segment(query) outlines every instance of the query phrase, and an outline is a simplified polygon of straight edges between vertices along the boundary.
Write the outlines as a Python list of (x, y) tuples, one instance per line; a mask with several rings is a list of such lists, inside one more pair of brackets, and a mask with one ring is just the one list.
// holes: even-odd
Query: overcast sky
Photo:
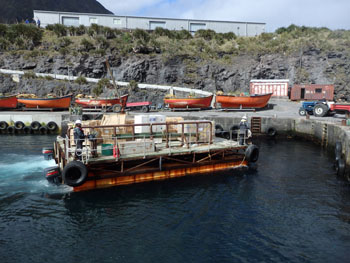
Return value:
[(272, 32), (281, 27), (285, 27), (291, 24), (320, 27), (327, 27), (331, 29), (350, 29), (350, 0), (191, 0), (129, 0), (125, 1), (119, 0), (97, 0), (116, 15), (127, 15), (176, 18), (201, 19), (222, 20), (252, 22), (263, 22), (267, 24), (266, 28), (268, 32)]

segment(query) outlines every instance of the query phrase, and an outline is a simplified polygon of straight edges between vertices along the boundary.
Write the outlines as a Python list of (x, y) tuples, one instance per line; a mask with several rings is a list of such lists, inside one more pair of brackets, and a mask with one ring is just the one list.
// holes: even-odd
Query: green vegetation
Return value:
[(110, 80), (106, 78), (103, 78), (99, 80), (97, 84), (98, 87), (102, 89), (105, 87), (107, 87), (111, 85), (110, 82)]
[(100, 96), (103, 92), (103, 88), (101, 86), (97, 85), (97, 86), (93, 88), (92, 92), (95, 96), (96, 98)]
[(46, 28), (46, 30), (53, 31), (56, 35), (58, 37), (62, 37), (67, 35), (68, 29), (72, 28), (70, 26), (69, 28), (61, 24), (54, 24), (52, 25), (48, 25)]
[(31, 50), (40, 44), (43, 35), (43, 31), (37, 28), (36, 26), (28, 24), (18, 24), (8, 25), (0, 24), (0, 51), (13, 50)]
[(93, 88), (92, 93), (97, 97), (99, 97), (103, 92), (104, 87), (107, 87), (111, 85), (109, 79), (105, 78), (101, 78), (103, 79), (100, 79), (95, 87)]
[(72, 44), (74, 42), (68, 37), (63, 37), (58, 39), (58, 43), (60, 47), (65, 48)]
[(133, 93), (138, 91), (138, 84), (135, 80), (131, 80), (128, 85), (127, 87), (129, 94)]
[(29, 79), (35, 79), (36, 77), (35, 73), (32, 71), (28, 71), (24, 73), (23, 76), (24, 78)]
[(81, 41), (82, 50), (85, 51), (89, 52), (90, 50), (94, 49), (94, 46), (92, 42), (85, 38), (84, 37)]
[(81, 85), (86, 84), (88, 83), (85, 77), (83, 76), (79, 76), (74, 82)]
[[(39, 29), (32, 25), (21, 24), (9, 25), (0, 24), (0, 51), (9, 51), (15, 54), (23, 51), (28, 58), (47, 55), (51, 57), (57, 54), (78, 56), (80, 54), (87, 54), (101, 56), (108, 54), (118, 57), (132, 56), (136, 53), (151, 54), (159, 54), (165, 62), (181, 57), (196, 61), (213, 61), (225, 64), (234, 63), (234, 57), (242, 55), (260, 56), (268, 54), (297, 55), (304, 51), (316, 49), (319, 54), (332, 51), (350, 51), (350, 31), (341, 30), (333, 31), (326, 28), (301, 27), (294, 25), (277, 29), (274, 33), (264, 33), (255, 37), (248, 37), (236, 36), (233, 32), (224, 34), (209, 30), (198, 30), (193, 36), (187, 30), (175, 31), (157, 27), (153, 32), (138, 29), (128, 32), (93, 24), (89, 27), (82, 26), (76, 27), (67, 27), (60, 24), (49, 25), (46, 29)], [(186, 74), (191, 78), (195, 71), (189, 70)], [(299, 72), (300, 79), (307, 78), (303, 72)], [(190, 66), (196, 68), (196, 64)]]

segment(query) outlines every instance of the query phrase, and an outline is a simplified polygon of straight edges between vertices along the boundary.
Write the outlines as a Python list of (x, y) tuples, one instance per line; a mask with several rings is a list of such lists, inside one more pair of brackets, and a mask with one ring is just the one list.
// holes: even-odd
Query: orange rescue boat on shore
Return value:
[(70, 107), (72, 95), (66, 95), (68, 96), (53, 98), (18, 98), (18, 102), (25, 105), (26, 108), (46, 108), (63, 109), (67, 109)]
[(267, 93), (269, 94), (257, 95), (243, 96), (221, 95), (217, 95), (216, 98), (216, 103), (220, 103), (222, 108), (262, 108), (266, 106), (271, 97), (273, 93)]
[(126, 105), (128, 98), (128, 94), (122, 96), (114, 98), (95, 98), (91, 99), (85, 98), (79, 98), (75, 100), (75, 102), (85, 108), (90, 108), (106, 106), (120, 105), (124, 108)]
[(207, 97), (193, 98), (166, 98), (164, 99), (164, 103), (169, 105), (169, 108), (199, 108), (203, 109), (208, 108), (210, 107), (213, 96), (214, 95), (212, 95)]

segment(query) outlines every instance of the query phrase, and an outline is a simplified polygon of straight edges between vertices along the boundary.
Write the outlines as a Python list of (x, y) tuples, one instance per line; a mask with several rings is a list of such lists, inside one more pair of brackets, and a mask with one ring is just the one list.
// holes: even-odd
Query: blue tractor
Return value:
[(306, 116), (306, 114), (311, 115), (313, 115), (313, 111), (316, 104), (321, 103), (318, 101), (305, 101), (301, 103), (303, 104), (302, 105), (299, 109), (299, 115), (302, 116)]
[[(317, 117), (321, 117), (324, 116), (330, 112), (328, 112), (330, 105), (329, 107), (329, 102), (328, 102), (324, 99), (320, 99), (322, 100), (314, 101), (306, 101), (302, 102), (302, 106), (299, 109), (299, 115), (301, 116), (305, 116), (306, 114), (310, 115), (314, 115)], [(320, 111), (320, 110), (324, 112), (322, 116), (321, 116)]]

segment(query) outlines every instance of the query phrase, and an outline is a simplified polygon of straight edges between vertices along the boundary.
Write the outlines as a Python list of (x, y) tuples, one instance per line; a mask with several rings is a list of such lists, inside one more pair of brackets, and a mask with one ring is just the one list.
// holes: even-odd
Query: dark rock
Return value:
[(336, 58), (341, 58), (342, 56), (342, 54), (340, 53), (333, 52), (329, 52), (327, 55), (327, 56), (329, 59)]

